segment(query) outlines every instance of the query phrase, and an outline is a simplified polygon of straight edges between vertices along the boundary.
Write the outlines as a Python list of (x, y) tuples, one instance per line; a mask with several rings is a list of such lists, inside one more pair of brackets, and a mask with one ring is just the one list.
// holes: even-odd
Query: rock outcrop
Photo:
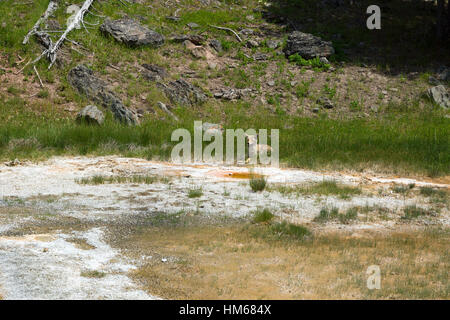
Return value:
[(102, 106), (111, 110), (117, 120), (129, 124), (137, 124), (138, 120), (136, 114), (124, 106), (120, 99), (119, 99), (109, 90), (108, 90), (105, 82), (95, 76), (92, 70), (83, 65), (78, 65), (69, 71), (68, 78), (68, 82), (79, 92), (87, 97), (91, 100), (102, 105)]
[(101, 125), (104, 121), (104, 117), (105, 119), (103, 112), (93, 105), (89, 105), (84, 108), (77, 114), (76, 120), (79, 124), (80, 123), (84, 122), (90, 124), (94, 124)]
[(450, 108), (450, 95), (449, 93), (443, 85), (438, 85), (427, 90), (428, 95), (433, 102), (442, 107), (447, 109)]
[(113, 20), (107, 19), (100, 27), (100, 31), (106, 34), (110, 35), (118, 41), (132, 47), (143, 46), (159, 47), (163, 45), (165, 40), (163, 36), (160, 34), (143, 26), (136, 21), (132, 19), (124, 18), (125, 19)]
[(143, 64), (142, 67), (144, 68), (141, 73), (144, 78), (149, 81), (160, 81), (166, 78), (168, 75), (165, 69), (162, 67), (152, 64)]
[(164, 92), (169, 99), (175, 104), (179, 104), (187, 106), (192, 106), (197, 104), (201, 104), (207, 100), (207, 96), (200, 87), (195, 86), (188, 82), (183, 79), (180, 79), (175, 81), (169, 82), (168, 84), (158, 83), (158, 85)]
[(241, 98), (249, 94), (252, 90), (253, 89), (247, 88), (243, 89), (223, 88), (216, 92), (215, 91), (214, 96), (215, 98), (227, 100), (236, 100)]
[(284, 52), (287, 57), (296, 53), (306, 59), (311, 59), (317, 57), (327, 57), (331, 55), (335, 52), (331, 42), (325, 41), (318, 37), (314, 36), (310, 34), (297, 31), (294, 31), (289, 35)]

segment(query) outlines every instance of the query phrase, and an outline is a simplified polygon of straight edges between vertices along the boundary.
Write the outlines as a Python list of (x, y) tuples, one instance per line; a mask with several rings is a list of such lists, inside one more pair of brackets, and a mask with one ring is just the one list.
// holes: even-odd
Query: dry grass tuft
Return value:
[[(132, 247), (140, 254), (172, 258), (164, 264), (160, 259), (151, 259), (132, 275), (142, 283), (149, 293), (172, 299), (449, 299), (450, 285), (448, 280), (449, 254), (447, 249), (450, 234), (448, 229), (440, 229), (382, 234), (367, 231), (362, 234), (336, 233), (315, 235), (301, 241), (294, 241), (290, 238), (275, 239), (267, 235), (271, 226), (248, 224), (244, 227), (238, 224), (225, 226), (208, 226), (164, 228), (142, 228), (118, 246)], [(379, 265), (381, 270), (381, 290), (369, 290), (366, 285), (367, 281), (366, 270), (371, 265)]]

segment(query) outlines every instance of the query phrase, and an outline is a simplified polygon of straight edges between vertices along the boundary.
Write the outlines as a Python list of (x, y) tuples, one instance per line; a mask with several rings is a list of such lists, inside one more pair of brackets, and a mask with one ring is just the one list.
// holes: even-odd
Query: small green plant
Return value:
[(359, 101), (355, 100), (354, 100), (350, 102), (350, 110), (355, 111), (360, 111), (362, 110), (362, 106)]
[(203, 192), (201, 188), (196, 188), (198, 189), (190, 189), (188, 192), (188, 197), (191, 198), (197, 198), (202, 196), (203, 194)]
[(319, 57), (316, 57), (312, 59), (305, 59), (300, 55), (297, 53), (290, 56), (289, 57), (289, 61), (295, 63), (300, 66), (309, 66), (313, 68), (314, 70), (319, 71), (325, 71), (329, 69), (331, 67), (330, 64), (325, 63), (321, 61)]
[(256, 223), (270, 222), (274, 217), (274, 215), (269, 211), (270, 210), (266, 208), (263, 210), (259, 210), (253, 213), (253, 222)]
[(221, 40), (221, 44), (224, 51), (229, 51), (232, 47), (233, 43), (229, 41), (225, 40)]
[(50, 95), (49, 94), (48, 90), (40, 90), (37, 95), (38, 98), (46, 98)]
[(336, 93), (336, 86), (332, 88), (329, 87), (328, 84), (325, 84), (323, 90), (325, 94), (327, 94), (330, 99), (333, 99)]
[(252, 190), (252, 191), (256, 192), (264, 190), (266, 186), (267, 181), (265, 177), (251, 177), (249, 183)]
[(284, 222), (273, 224), (270, 228), (270, 229), (274, 234), (280, 238), (285, 237), (296, 240), (302, 240), (311, 235), (311, 231), (307, 228), (303, 226), (297, 225), (283, 221)]
[(312, 82), (306, 81), (302, 81), (296, 88), (296, 92), (295, 92), (297, 97), (299, 98), (303, 98), (308, 96), (309, 90), (311, 83)]

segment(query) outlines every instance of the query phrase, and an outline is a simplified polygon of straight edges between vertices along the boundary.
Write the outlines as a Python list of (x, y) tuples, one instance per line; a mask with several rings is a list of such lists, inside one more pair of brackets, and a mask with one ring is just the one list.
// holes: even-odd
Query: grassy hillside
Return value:
[[(69, 34), (69, 39), (82, 43), (82, 48), (66, 41), (59, 55), (61, 62), (47, 71), (48, 61), (42, 59), (36, 66), (45, 85), (42, 89), (31, 65), (20, 71), (26, 63), (39, 55), (42, 49), (34, 38), (24, 47), (22, 39), (48, 5), (48, 0), (36, 1), (30, 4), (8, 0), (0, 2), (0, 14), (3, 18), (0, 27), (0, 159), (42, 159), (53, 155), (72, 154), (119, 154), (157, 159), (167, 159), (171, 150), (170, 135), (173, 129), (180, 127), (192, 129), (194, 119), (218, 123), (227, 128), (280, 128), (280, 157), (283, 164), (302, 168), (362, 170), (407, 174), (448, 175), (450, 169), (449, 112), (432, 104), (423, 94), (429, 86), (429, 76), (434, 75), (438, 67), (448, 63), (448, 46), (431, 40), (434, 9), (427, 4), (405, 7), (410, 14), (409, 20), (398, 20), (401, 1), (383, 2), (383, 30), (371, 32), (365, 28), (365, 1), (348, 8), (336, 7), (322, 8), (308, 0), (280, 1), (267, 8), (255, 0), (218, 1), (208, 5), (198, 1), (182, 1), (178, 4), (144, 0), (125, 6), (118, 1), (94, 1), (95, 13), (115, 19), (128, 16), (164, 35), (167, 42), (160, 48), (129, 48), (100, 33), (97, 26), (90, 26), (89, 33), (82, 28)], [(115, 122), (109, 113), (104, 126), (97, 127), (75, 124), (75, 114), (90, 102), (67, 83), (67, 72), (79, 63), (87, 64), (129, 108), (140, 111), (143, 115), (140, 126), (128, 127)], [(281, 50), (289, 33), (294, 28), (313, 33), (333, 42), (337, 53), (330, 58), (331, 66), (329, 70), (299, 65), (286, 58)], [(189, 107), (173, 104), (155, 84), (142, 77), (140, 71), (143, 63), (157, 64), (165, 68), (172, 80), (182, 77), (201, 87), (210, 96), (206, 104)], [(215, 68), (204, 58), (196, 59), (182, 44), (169, 40), (173, 34), (201, 34), (207, 41), (218, 38), (224, 50), (214, 54)], [(232, 33), (209, 27), (213, 24), (238, 30), (252, 28), (256, 35), (247, 37), (257, 39), (260, 44), (257, 48), (248, 48), (246, 41), (238, 42)], [(234, 102), (214, 98), (214, 93), (221, 88), (252, 89), (251, 94)], [(63, 4), (50, 20), (64, 29), (67, 15)], [(157, 107), (158, 100), (168, 104), (180, 120), (176, 122)], [(331, 109), (321, 108), (317, 100), (326, 96), (335, 106)], [(266, 45), (269, 39), (280, 40), (280, 48), (272, 49)], [(88, 15), (86, 21), (90, 23), (102, 22), (103, 18)], [(267, 54), (266, 61), (254, 60), (254, 54)], [(185, 25), (193, 21), (200, 27), (192, 30)], [(166, 19), (176, 13), (179, 17), (178, 21)], [(58, 32), (51, 34), (56, 41)]]

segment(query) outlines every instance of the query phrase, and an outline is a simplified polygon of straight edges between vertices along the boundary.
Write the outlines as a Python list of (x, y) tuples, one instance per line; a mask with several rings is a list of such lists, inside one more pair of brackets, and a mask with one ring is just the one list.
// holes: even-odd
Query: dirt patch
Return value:
[(219, 171), (213, 173), (214, 176), (227, 178), (238, 179), (245, 179), (258, 178), (262, 178), (266, 176), (260, 174), (248, 172), (237, 172), (223, 171)]
[(77, 248), (85, 250), (92, 250), (96, 247), (88, 243), (86, 239), (76, 238), (70, 238), (65, 240), (72, 243), (74, 243)]

